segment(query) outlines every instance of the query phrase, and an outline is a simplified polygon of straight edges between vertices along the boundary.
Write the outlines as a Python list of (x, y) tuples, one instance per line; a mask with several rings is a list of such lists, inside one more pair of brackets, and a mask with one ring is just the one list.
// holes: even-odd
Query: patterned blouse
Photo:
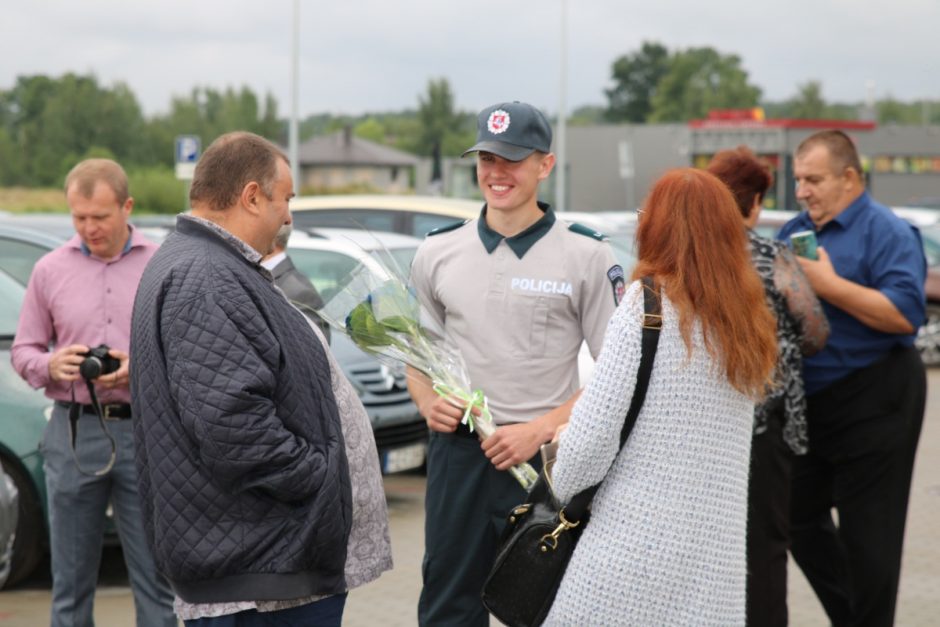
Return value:
[(802, 372), (802, 356), (816, 353), (824, 346), (829, 334), (829, 324), (813, 290), (792, 253), (784, 244), (760, 236), (749, 229), (748, 233), (753, 263), (764, 284), (768, 304), (777, 319), (778, 359), (775, 384), (762, 403), (755, 408), (754, 435), (766, 432), (770, 420), (782, 420), (783, 439), (795, 454), (805, 454), (807, 450), (806, 404)]

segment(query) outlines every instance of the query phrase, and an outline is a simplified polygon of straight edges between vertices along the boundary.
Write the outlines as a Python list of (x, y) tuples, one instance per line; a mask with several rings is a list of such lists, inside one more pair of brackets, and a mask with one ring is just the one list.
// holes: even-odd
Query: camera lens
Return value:
[(86, 358), (80, 363), (79, 370), (82, 377), (89, 380), (94, 379), (100, 376), (102, 372), (102, 361), (96, 357), (91, 356)]

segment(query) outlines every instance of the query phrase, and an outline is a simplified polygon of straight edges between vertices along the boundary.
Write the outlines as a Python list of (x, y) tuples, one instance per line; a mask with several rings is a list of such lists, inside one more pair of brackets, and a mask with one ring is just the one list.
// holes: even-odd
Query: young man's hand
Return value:
[(541, 426), (534, 421), (527, 423), (522, 423), (500, 426), (490, 437), (483, 441), (481, 446), (485, 454), (498, 470), (507, 470), (513, 466), (531, 459), (538, 451), (540, 446), (547, 441)]
[(435, 394), (419, 407), (419, 411), (426, 421), (430, 430), (442, 433), (453, 433), (462, 419), (465, 410), (456, 399), (449, 399)]

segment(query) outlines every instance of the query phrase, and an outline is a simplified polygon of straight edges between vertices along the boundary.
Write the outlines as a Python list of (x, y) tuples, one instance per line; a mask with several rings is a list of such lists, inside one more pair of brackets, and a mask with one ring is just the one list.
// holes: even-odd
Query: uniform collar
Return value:
[(520, 260), (530, 248), (550, 230), (555, 221), (555, 216), (548, 203), (538, 202), (538, 207), (545, 213), (542, 217), (528, 228), (514, 236), (507, 238), (488, 227), (486, 223), (486, 206), (484, 206), (478, 221), (478, 234), (488, 254), (492, 253), (503, 239)]

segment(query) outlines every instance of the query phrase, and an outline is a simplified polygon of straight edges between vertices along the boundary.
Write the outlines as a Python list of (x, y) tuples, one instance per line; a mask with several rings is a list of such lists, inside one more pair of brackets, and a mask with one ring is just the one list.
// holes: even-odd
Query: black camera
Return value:
[(120, 366), (120, 360), (109, 355), (110, 348), (106, 344), (102, 344), (84, 353), (84, 358), (79, 367), (79, 372), (83, 378), (90, 381), (104, 375), (112, 373), (118, 370)]

